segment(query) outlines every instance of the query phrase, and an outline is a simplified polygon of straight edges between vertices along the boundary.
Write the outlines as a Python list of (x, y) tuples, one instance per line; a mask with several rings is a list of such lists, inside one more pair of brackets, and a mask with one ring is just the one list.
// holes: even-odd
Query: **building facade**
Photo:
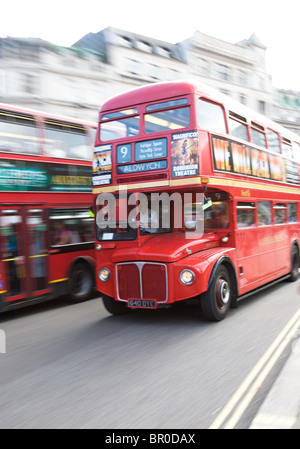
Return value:
[(1, 38), (0, 43), (0, 102), (31, 108), (55, 114), (79, 117), (83, 119), (97, 121), (95, 112), (106, 98), (107, 83), (110, 78), (109, 72), (110, 66), (104, 63), (102, 54), (88, 50), (72, 47), (61, 47), (39, 39), (26, 38), (22, 39), (14, 38)]
[(209, 84), (238, 101), (255, 110), (270, 117), (300, 134), (300, 94), (296, 92), (286, 92), (273, 88), (270, 74), (266, 73), (265, 62), (266, 48), (254, 34), (249, 38), (235, 44), (229, 43), (197, 31), (188, 39), (177, 44), (173, 44), (112, 27), (108, 27), (96, 33), (90, 33), (84, 36), (71, 47), (62, 47), (39, 39), (25, 38), (0, 38), (0, 102), (29, 107), (57, 114), (66, 115), (96, 122), (99, 108), (104, 101), (110, 97), (143, 84), (189, 78)]
[(266, 72), (265, 63), (265, 54), (266, 48), (254, 34), (248, 39), (236, 44), (232, 44), (196, 31), (192, 37), (179, 45), (183, 47), (188, 59), (188, 63), (192, 77), (200, 80), (211, 85), (237, 101), (263, 114), (271, 115), (272, 111), (272, 81), (270, 75)]

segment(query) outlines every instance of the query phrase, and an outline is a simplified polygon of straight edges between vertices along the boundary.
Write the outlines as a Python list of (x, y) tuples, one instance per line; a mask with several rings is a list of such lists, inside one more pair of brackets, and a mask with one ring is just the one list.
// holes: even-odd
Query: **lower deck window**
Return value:
[(263, 226), (270, 225), (272, 224), (272, 220), (271, 203), (268, 201), (258, 201), (257, 205), (258, 211), (258, 226)]
[(276, 203), (274, 206), (274, 212), (275, 224), (282, 224), (286, 222), (286, 205), (281, 203)]
[(237, 225), (238, 229), (243, 228), (251, 227), (254, 226), (255, 222), (255, 204), (252, 202), (238, 202), (237, 207)]
[(297, 222), (298, 221), (297, 204), (295, 203), (289, 203), (288, 206), (288, 219), (289, 223)]
[(66, 245), (93, 242), (93, 218), (91, 217), (88, 209), (83, 208), (81, 209), (54, 209), (50, 210), (50, 238), (52, 247), (56, 247)]

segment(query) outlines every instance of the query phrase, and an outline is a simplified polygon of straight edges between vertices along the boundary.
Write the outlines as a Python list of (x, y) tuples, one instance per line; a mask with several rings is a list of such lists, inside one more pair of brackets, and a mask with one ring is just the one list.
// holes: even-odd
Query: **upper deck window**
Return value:
[(91, 160), (91, 156), (92, 150), (89, 144), (85, 129), (80, 125), (70, 123), (60, 122), (54, 120), (48, 119), (45, 121), (46, 133), (46, 137), (45, 142), (47, 154), (54, 157), (65, 158)]
[(293, 158), (293, 153), (291, 143), (289, 139), (283, 138), (282, 149), (283, 147), (283, 155), (291, 159)]
[(16, 153), (33, 154), (40, 154), (40, 148), (38, 140), (36, 124), (34, 117), (13, 112), (5, 111), (0, 111), (0, 151), (3, 150)]
[(145, 133), (151, 133), (169, 130), (177, 130), (182, 128), (186, 128), (190, 123), (190, 107), (179, 107), (188, 104), (188, 99), (180, 99), (154, 104), (148, 105), (145, 112), (156, 111), (158, 112), (145, 113)]
[(214, 132), (226, 134), (226, 130), (225, 119), (223, 110), (221, 106), (203, 99), (199, 99), (197, 103), (197, 115), (198, 125), (203, 129)]
[(300, 162), (300, 145), (296, 142), (292, 142), (292, 146), (293, 150), (294, 158), (297, 162)]
[(105, 114), (101, 117), (100, 130), (100, 141), (106, 141), (115, 140), (120, 138), (133, 136), (137, 135), (139, 131), (139, 127), (140, 117), (137, 113), (138, 112), (136, 108), (118, 111), (111, 113)]
[(266, 142), (265, 138), (264, 129), (261, 125), (255, 124), (257, 123), (252, 122), (251, 133), (252, 140), (255, 144), (260, 146), (266, 148)]
[(160, 103), (152, 104), (146, 106), (146, 112), (156, 111), (164, 109), (173, 108), (173, 107), (182, 106), (188, 104), (188, 100), (184, 98), (183, 99), (173, 100), (168, 101)]
[(268, 145), (269, 149), (275, 152), (280, 153), (280, 146), (279, 137), (277, 133), (269, 129), (267, 129), (267, 133)]
[(236, 137), (247, 141), (248, 139), (247, 123), (245, 118), (231, 111), (229, 111), (229, 117), (228, 121), (230, 134)]

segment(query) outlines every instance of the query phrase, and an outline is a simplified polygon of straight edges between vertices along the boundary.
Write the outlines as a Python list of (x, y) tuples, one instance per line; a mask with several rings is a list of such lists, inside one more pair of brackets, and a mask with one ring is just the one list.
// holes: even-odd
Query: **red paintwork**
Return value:
[[(60, 285), (52, 281), (68, 279), (72, 265), (79, 259), (85, 259), (91, 266), (95, 265), (94, 248), (82, 251), (66, 252), (51, 249), (48, 229), (47, 234), (47, 246), (44, 248), (47, 260), (47, 278), (48, 284), (46, 289), (33, 292), (30, 276), (30, 262), (28, 258), (28, 252), (29, 238), (24, 225), (25, 221), (25, 214), (27, 210), (37, 208), (46, 211), (51, 208), (58, 208), (91, 207), (93, 200), (91, 192), (65, 192), (57, 193), (53, 192), (23, 191), (1, 191), (0, 196), (0, 209), (18, 209), (22, 217), (23, 228), (18, 235), (19, 244), (21, 241), (24, 258), (25, 278), (22, 279), (22, 294), (17, 296), (10, 296), (8, 289), (8, 273), (7, 262), (0, 261), (0, 290), (1, 296), (0, 311), (6, 310), (8, 304), (20, 307), (30, 303), (33, 298), (35, 303), (54, 296), (54, 286)], [(0, 104), (0, 109), (11, 113), (30, 114), (35, 118), (40, 142), (41, 155), (37, 156), (0, 151), (0, 160), (8, 162), (12, 160), (68, 165), (73, 164), (92, 168), (92, 161), (52, 158), (46, 154), (44, 143), (44, 118), (82, 125), (87, 129), (96, 128), (94, 123), (48, 113), (21, 108), (8, 105)], [(3, 260), (2, 247), (1, 254)]]
[[(104, 266), (111, 270), (111, 278), (107, 283), (100, 282), (97, 275), (97, 289), (106, 295), (117, 298), (115, 271), (116, 264), (123, 262), (148, 261), (166, 264), (168, 276), (168, 304), (196, 296), (206, 291), (214, 265), (224, 255), (231, 261), (237, 281), (237, 294), (242, 295), (291, 271), (291, 249), (294, 242), (300, 247), (300, 231), (299, 222), (282, 225), (261, 227), (257, 227), (257, 215), (255, 228), (237, 229), (236, 207), (238, 202), (264, 200), (272, 201), (272, 205), (278, 202), (297, 202), (298, 220), (300, 216), (300, 187), (266, 179), (250, 177), (242, 174), (221, 172), (214, 169), (210, 132), (198, 128), (196, 120), (196, 99), (202, 97), (221, 105), (227, 118), (229, 109), (247, 118), (249, 128), (252, 120), (277, 132), (281, 136), (299, 143), (299, 137), (273, 122), (241, 105), (234, 104), (225, 96), (206, 86), (197, 86), (190, 81), (180, 82), (160, 83), (142, 87), (120, 95), (106, 102), (101, 109), (100, 114), (122, 109), (137, 107), (140, 117), (144, 114), (146, 104), (183, 97), (188, 98), (191, 109), (190, 127), (179, 132), (198, 130), (199, 140), (198, 148), (200, 176), (192, 178), (182, 178), (182, 186), (177, 178), (177, 184), (172, 180), (170, 147), (172, 135), (175, 131), (160, 132), (156, 134), (146, 134), (141, 130), (137, 136), (112, 141), (112, 149), (113, 161), (116, 161), (116, 146), (125, 143), (133, 143), (163, 137), (167, 139), (168, 153), (168, 167), (164, 170), (127, 175), (117, 174), (115, 165), (113, 165), (111, 186), (106, 187), (106, 191), (118, 192), (118, 186), (126, 185), (129, 191), (140, 192), (165, 191), (169, 192), (190, 190), (202, 192), (201, 176), (209, 177), (208, 192), (222, 191), (227, 193), (230, 212), (230, 226), (228, 230), (205, 234), (201, 239), (186, 240), (183, 232), (177, 232), (148, 237), (139, 237), (135, 242), (101, 242), (102, 249), (96, 253), (98, 269)], [(186, 268), (192, 269), (195, 274), (195, 282), (189, 286), (184, 286), (179, 279), (180, 272)], [(228, 243), (221, 243), (221, 238), (229, 234)], [(260, 148), (252, 142), (248, 144), (254, 149)], [(221, 138), (233, 139), (231, 135), (225, 134)], [(95, 188), (96, 195), (101, 192), (101, 188)], [(102, 145), (101, 141), (97, 140), (95, 145)], [(246, 143), (235, 138), (242, 145)]]

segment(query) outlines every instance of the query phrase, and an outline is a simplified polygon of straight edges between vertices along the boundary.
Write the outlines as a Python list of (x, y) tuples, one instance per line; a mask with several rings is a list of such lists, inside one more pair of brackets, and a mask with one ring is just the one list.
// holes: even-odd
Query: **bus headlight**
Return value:
[(181, 271), (180, 276), (180, 281), (185, 285), (190, 285), (194, 282), (195, 278), (195, 277), (194, 273), (190, 270), (189, 269), (185, 269)]
[(98, 276), (101, 281), (106, 282), (110, 279), (111, 274), (109, 269), (105, 267), (102, 267), (98, 272)]

